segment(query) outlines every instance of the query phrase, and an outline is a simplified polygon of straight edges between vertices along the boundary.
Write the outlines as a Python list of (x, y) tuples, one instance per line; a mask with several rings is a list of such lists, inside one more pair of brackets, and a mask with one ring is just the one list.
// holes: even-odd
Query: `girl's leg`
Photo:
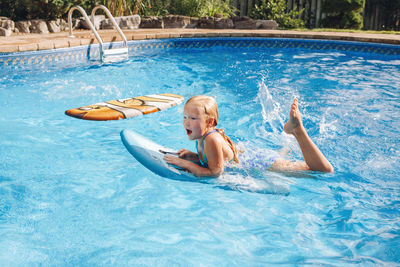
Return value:
[(300, 112), (298, 108), (298, 100), (295, 98), (291, 107), (289, 119), (285, 125), (283, 130), (288, 134), (292, 134), (296, 139), (299, 145), (303, 155), (306, 164), (299, 162), (293, 162), (291, 163), (285, 160), (280, 159), (276, 161), (272, 167), (280, 170), (284, 169), (289, 170), (303, 170), (307, 169), (315, 171), (328, 172), (333, 172), (333, 167), (314, 143), (308, 135), (307, 132), (302, 123), (301, 116)]

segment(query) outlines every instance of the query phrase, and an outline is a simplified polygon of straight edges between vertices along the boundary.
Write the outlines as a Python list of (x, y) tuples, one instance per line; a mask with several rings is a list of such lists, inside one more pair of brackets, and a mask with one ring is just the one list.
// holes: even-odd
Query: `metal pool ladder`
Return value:
[[(73, 11), (78, 10), (83, 15), (85, 20), (94, 34), (99, 43), (100, 51), (100, 57), (103, 62), (113, 62), (128, 58), (128, 49), (127, 40), (124, 34), (116, 22), (114, 18), (108, 9), (103, 5), (98, 5), (92, 10), (91, 14), (92, 22), (89, 18), (87, 14), (84, 9), (80, 6), (74, 6), (69, 10), (68, 17), (69, 32), (70, 36), (68, 37), (75, 37), (72, 32), (72, 15)], [(94, 25), (95, 12), (99, 9), (103, 9), (106, 14), (123, 39), (123, 48), (118, 48), (104, 49), (103, 42)]]

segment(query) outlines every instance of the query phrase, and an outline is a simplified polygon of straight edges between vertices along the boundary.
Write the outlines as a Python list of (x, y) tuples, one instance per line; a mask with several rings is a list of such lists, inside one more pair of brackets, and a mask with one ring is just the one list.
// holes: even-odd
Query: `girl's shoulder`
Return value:
[(220, 144), (225, 145), (226, 141), (223, 135), (218, 131), (216, 131), (208, 136), (205, 140), (206, 143), (209, 144)]

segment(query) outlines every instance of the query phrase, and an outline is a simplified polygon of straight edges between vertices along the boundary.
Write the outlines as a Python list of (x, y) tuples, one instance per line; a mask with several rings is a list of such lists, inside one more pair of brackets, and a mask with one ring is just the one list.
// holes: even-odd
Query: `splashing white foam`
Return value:
[[(259, 90), (257, 95), (257, 99), (259, 100), (262, 107), (263, 127), (261, 128), (263, 137), (267, 138), (270, 141), (274, 144), (283, 144), (284, 148), (278, 153), (283, 157), (294, 150), (297, 150), (297, 144), (294, 139), (289, 135), (283, 132), (283, 128), (285, 121), (285, 117), (288, 110), (281, 105), (279, 101), (274, 98), (265, 82), (265, 78), (264, 76), (259, 84)], [(290, 91), (285, 93), (281, 94), (285, 100), (290, 99), (298, 98), (292, 88)]]
[(290, 192), (290, 184), (295, 183), (290, 180), (280, 177), (269, 172), (263, 179), (257, 178), (252, 177), (245, 174), (239, 173), (225, 173), (219, 177), (217, 181), (216, 186), (228, 188), (234, 190), (250, 192), (266, 194), (273, 194), (288, 195)]
[(281, 132), (279, 129), (282, 129), (284, 122), (282, 116), (282, 109), (280, 103), (274, 100), (265, 83), (265, 79), (263, 77), (262, 80), (259, 84), (259, 90), (257, 96), (259, 100), (262, 107), (263, 125), (268, 124), (275, 135)]

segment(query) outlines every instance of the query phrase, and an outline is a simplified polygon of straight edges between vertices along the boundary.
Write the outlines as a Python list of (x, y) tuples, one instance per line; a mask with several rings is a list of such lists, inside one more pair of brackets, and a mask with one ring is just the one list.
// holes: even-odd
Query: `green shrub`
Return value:
[[(70, 8), (75, 5), (79, 5), (89, 12), (98, 4), (102, 4), (106, 6), (114, 16), (128, 15), (138, 13), (143, 16), (175, 14), (198, 17), (205, 16), (212, 16), (218, 13), (225, 17), (233, 16), (234, 9), (230, 4), (229, 0), (0, 0), (0, 16), (6, 16), (16, 21), (34, 19), (44, 19), (49, 20), (59, 18), (65, 18)], [(73, 12), (74, 18), (82, 15), (78, 12)]]
[(129, 15), (136, 14), (140, 11), (139, 10), (140, 0), (96, 0), (97, 4), (102, 4), (107, 7), (112, 15), (116, 17)]
[(138, 3), (139, 12), (138, 13), (142, 16), (146, 17), (147, 16), (160, 16), (169, 14), (168, 9), (169, 3), (170, 5), (170, 0), (143, 0)]
[(231, 5), (229, 0), (205, 0), (207, 1), (203, 1), (203, 3), (199, 13), (197, 16), (200, 17), (208, 16), (212, 17), (216, 14), (222, 15), (224, 17), (229, 17), (233, 16), (235, 12), (235, 8)]
[(8, 17), (13, 20), (17, 21), (21, 20), (38, 19), (45, 19), (49, 20), (58, 18), (65, 17), (69, 9), (74, 5), (80, 5), (86, 10), (91, 10), (95, 5), (96, 0), (0, 0), (0, 15)]
[(224, 17), (229, 17), (233, 15), (235, 10), (233, 6), (231, 5), (229, 0), (146, 0), (141, 3), (140, 12), (142, 16), (175, 14), (176, 15), (182, 15), (195, 17), (212, 16), (216, 14), (220, 14)]
[(363, 9), (365, 0), (324, 0), (322, 4), (322, 11), (327, 15), (322, 21), (323, 27), (331, 28), (348, 29), (361, 29), (363, 22), (363, 18), (361, 13)]
[(197, 16), (197, 14), (199, 14), (203, 1), (204, 0), (171, 0), (168, 12), (171, 14), (176, 14), (188, 16)]
[(287, 12), (287, 5), (285, 0), (262, 0), (260, 6), (256, 5), (255, 6), (250, 16), (255, 19), (262, 19), (275, 20), (278, 24), (280, 28), (300, 28), (304, 27), (304, 21), (298, 18), (304, 10), (298, 11), (293, 11)]

